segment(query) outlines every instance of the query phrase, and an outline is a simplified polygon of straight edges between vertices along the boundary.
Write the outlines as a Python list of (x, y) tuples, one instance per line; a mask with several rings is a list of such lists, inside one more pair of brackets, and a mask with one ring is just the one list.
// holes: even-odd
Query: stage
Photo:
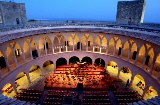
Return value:
[(57, 67), (56, 71), (49, 74), (45, 81), (45, 88), (56, 89), (56, 88), (61, 89), (59, 88), (68, 89), (78, 89), (78, 84), (79, 84), (83, 85), (81, 86), (82, 88), (80, 89), (87, 90), (91, 89), (94, 90), (116, 90), (116, 86), (115, 81), (123, 81), (117, 78), (114, 78), (110, 77), (110, 75), (106, 73), (106, 72), (103, 67), (96, 65), (90, 65), (86, 64), (82, 65), (76, 64), (70, 64), (68, 65), (64, 65)]

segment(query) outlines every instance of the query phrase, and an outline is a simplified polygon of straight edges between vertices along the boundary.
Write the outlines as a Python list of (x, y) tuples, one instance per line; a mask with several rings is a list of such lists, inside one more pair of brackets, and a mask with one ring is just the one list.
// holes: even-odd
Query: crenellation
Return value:
[(116, 20), (117, 24), (130, 24), (128, 25), (132, 24), (136, 24), (137, 25), (143, 23), (144, 13), (146, 4), (147, 3), (143, 1), (145, 0), (138, 0), (136, 1), (119, 1), (117, 7), (117, 13)]
[(1, 16), (0, 22), (0, 26), (6, 26), (13, 25), (17, 25), (26, 23), (27, 19), (26, 17), (26, 13), (25, 4), (23, 3), (7, 2), (0, 1), (0, 18)]

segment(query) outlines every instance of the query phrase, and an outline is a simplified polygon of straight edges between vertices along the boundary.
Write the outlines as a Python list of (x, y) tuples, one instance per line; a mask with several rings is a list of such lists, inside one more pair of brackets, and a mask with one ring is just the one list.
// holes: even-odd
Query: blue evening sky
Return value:
[[(29, 19), (43, 19), (62, 20), (72, 20), (70, 19), (79, 20), (99, 20), (112, 21), (116, 21), (116, 17), (117, 5), (118, 1), (133, 1), (131, 0), (14, 0), (14, 2), (25, 3), (26, 7), (27, 17)], [(146, 0), (147, 2), (146, 10), (145, 13), (144, 22), (160, 23), (160, 0)]]

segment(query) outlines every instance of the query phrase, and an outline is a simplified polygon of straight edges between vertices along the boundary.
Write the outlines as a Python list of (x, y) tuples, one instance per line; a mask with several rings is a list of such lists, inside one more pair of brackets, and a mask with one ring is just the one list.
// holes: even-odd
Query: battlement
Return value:
[(8, 2), (0, 1), (0, 26), (12, 25), (23, 24), (25, 23), (27, 19), (26, 18), (26, 12), (25, 5), (26, 4), (22, 3)]
[(144, 15), (146, 4), (145, 0), (136, 0), (134, 1), (119, 1), (117, 7), (117, 13), (116, 20), (117, 24), (139, 24), (143, 23)]

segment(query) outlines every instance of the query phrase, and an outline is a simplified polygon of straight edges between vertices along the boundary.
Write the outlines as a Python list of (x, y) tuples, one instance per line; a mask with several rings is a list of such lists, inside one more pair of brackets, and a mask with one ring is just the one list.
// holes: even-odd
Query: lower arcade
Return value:
[(27, 88), (25, 87), (25, 83), (23, 88), (19, 88), (18, 84), (17, 83), (18, 92), (17, 94), (13, 93), (13, 98), (24, 101), (29, 101), (27, 102), (43, 105), (105, 105), (103, 104), (109, 105), (113, 105), (117, 104), (123, 105), (143, 100), (142, 96), (136, 91), (131, 90), (128, 88), (129, 84), (125, 82), (124, 84), (120, 78), (112, 77), (102, 65), (92, 64), (84, 62), (76, 62), (78, 63), (73, 63), (66, 65), (61, 65), (57, 67), (55, 71), (50, 72), (44, 76), (41, 76), (41, 77), (38, 81), (34, 82)]

